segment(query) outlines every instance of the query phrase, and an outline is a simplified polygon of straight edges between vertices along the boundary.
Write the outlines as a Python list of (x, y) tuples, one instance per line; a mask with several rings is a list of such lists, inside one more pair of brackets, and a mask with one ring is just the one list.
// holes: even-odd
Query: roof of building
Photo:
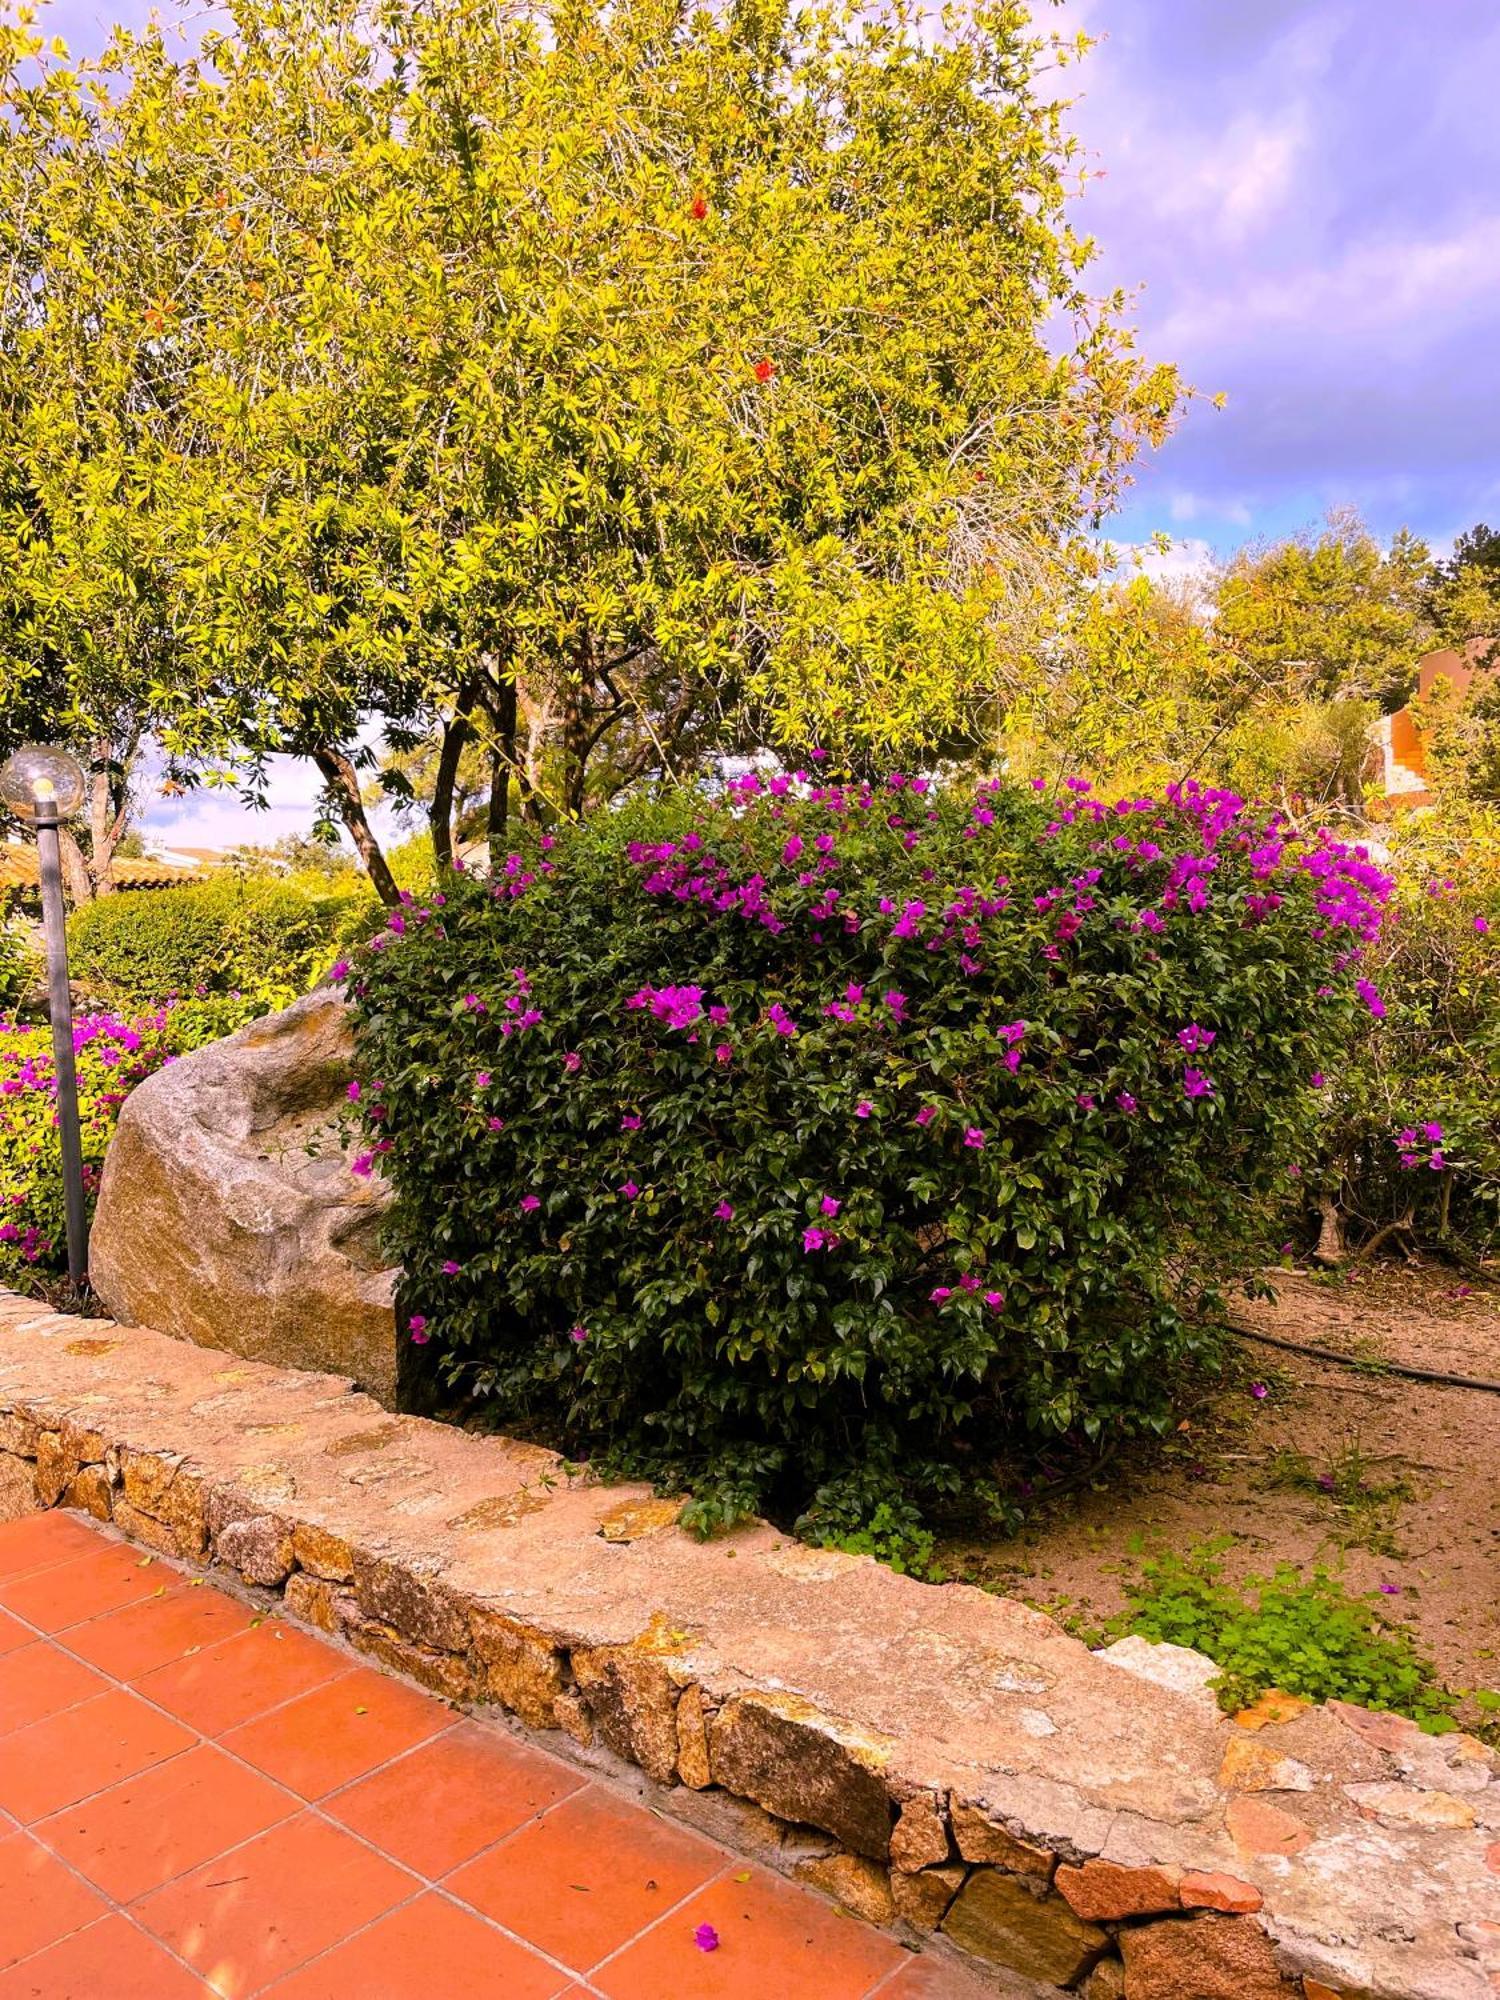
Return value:
[[(121, 890), (185, 886), (205, 880), (202, 869), (182, 867), (149, 858), (116, 856), (112, 870), (115, 886)], [(0, 889), (33, 889), (40, 885), (36, 849), (29, 842), (0, 841)]]

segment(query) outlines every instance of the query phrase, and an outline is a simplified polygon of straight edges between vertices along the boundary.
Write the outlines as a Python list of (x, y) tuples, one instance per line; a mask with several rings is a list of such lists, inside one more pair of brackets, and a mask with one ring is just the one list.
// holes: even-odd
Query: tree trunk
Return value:
[(590, 740), (585, 698), (593, 680), (591, 642), (586, 629), (579, 640), (575, 658), (575, 673), (565, 679), (563, 694), (563, 808), (572, 819), (582, 817), (586, 796), (586, 779)]
[(59, 833), (60, 856), (66, 896), (74, 908), (80, 907), (92, 899), (92, 885), (86, 861), (74, 835), (64, 826)]
[(452, 817), (456, 779), (462, 753), (472, 734), (471, 708), (474, 697), (474, 683), (472, 677), (462, 683), (456, 694), (454, 715), (444, 726), (428, 815), (435, 860), (439, 870), (451, 869), (453, 857), (453, 832)]
[(336, 747), (326, 746), (314, 749), (309, 754), (326, 783), (340, 817), (350, 834), (363, 865), (378, 895), (387, 906), (399, 902), (399, 891), (366, 815), (356, 769), (347, 755)]
[(1319, 1240), (1314, 1253), (1315, 1261), (1330, 1267), (1336, 1267), (1346, 1261), (1348, 1254), (1340, 1215), (1336, 1199), (1330, 1193), (1320, 1196), (1321, 1222)]

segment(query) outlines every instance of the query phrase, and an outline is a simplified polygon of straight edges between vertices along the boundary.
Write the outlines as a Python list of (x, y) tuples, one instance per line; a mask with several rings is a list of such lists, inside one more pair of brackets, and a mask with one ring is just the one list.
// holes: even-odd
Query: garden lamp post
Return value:
[(87, 1231), (59, 837), (61, 823), (78, 811), (85, 797), (84, 771), (66, 751), (50, 746), (23, 746), (0, 769), (0, 798), (12, 813), (35, 828), (38, 856), (56, 1085), (56, 1109), (63, 1169), (69, 1275), (74, 1287), (82, 1287), (87, 1269)]

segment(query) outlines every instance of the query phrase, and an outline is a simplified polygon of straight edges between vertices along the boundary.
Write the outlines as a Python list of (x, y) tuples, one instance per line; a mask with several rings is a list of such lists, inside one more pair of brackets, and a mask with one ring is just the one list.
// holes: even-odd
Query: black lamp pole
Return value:
[(57, 1090), (56, 1107), (63, 1168), (69, 1276), (75, 1288), (82, 1288), (87, 1274), (88, 1240), (66, 936), (59, 833), (60, 821), (54, 801), (37, 799), (34, 818), (37, 845), (47, 967), (49, 1006)]

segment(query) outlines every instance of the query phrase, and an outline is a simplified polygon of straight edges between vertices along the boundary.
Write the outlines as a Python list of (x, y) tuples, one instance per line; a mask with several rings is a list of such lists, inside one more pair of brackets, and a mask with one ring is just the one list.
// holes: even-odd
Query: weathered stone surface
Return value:
[(1476, 1809), (1470, 1801), (1443, 1792), (1426, 1791), (1394, 1784), (1351, 1784), (1344, 1787), (1345, 1793), (1365, 1815), (1385, 1821), (1394, 1821), (1426, 1827), (1471, 1828), (1476, 1824)]
[(1060, 1866), (1055, 1877), (1055, 1886), (1077, 1915), (1094, 1920), (1111, 1920), (1163, 1913), (1179, 1909), (1178, 1870), (1155, 1867), (1127, 1867), (1103, 1860), (1090, 1860), (1080, 1867)]
[(1111, 1957), (1102, 1961), (1089, 1976), (1083, 1989), (1084, 2000), (1125, 2000), (1126, 1989), (1123, 1963), (1119, 1958)]
[(602, 1538), (611, 1543), (629, 1543), (661, 1532), (675, 1525), (687, 1503), (685, 1497), (673, 1498), (655, 1498), (628, 1502), (611, 1509), (601, 1519), (598, 1530)]
[(1237, 1797), (1231, 1801), (1226, 1814), (1226, 1826), (1237, 1847), (1246, 1853), (1291, 1856), (1309, 1846), (1312, 1836), (1306, 1824), (1294, 1816), (1253, 1797)]
[(729, 1702), (716, 1716), (710, 1732), (710, 1760), (713, 1779), (783, 1817), (823, 1828), (856, 1852), (881, 1860), (889, 1853), (892, 1808), (882, 1771), (888, 1748), (876, 1737), (835, 1723), (802, 1698), (769, 1692), (749, 1694)]
[(691, 1683), (683, 1689), (678, 1699), (675, 1718), (678, 1748), (678, 1776), (683, 1784), (697, 1790), (706, 1789), (712, 1782), (709, 1757), (705, 1708), (701, 1688)]
[(891, 1886), (885, 1869), (875, 1862), (859, 1855), (840, 1853), (799, 1862), (793, 1871), (796, 1876), (831, 1897), (856, 1915), (876, 1924), (887, 1924), (893, 1921), (896, 1913)]
[(470, 1635), (467, 1608), (432, 1578), (420, 1574), (414, 1566), (382, 1560), (356, 1560), (353, 1592), (362, 1612), (386, 1626), (412, 1644), (435, 1651), (461, 1652), (467, 1649)]
[(1263, 1908), (1262, 1892), (1255, 1885), (1221, 1872), (1186, 1871), (1178, 1884), (1180, 1904), (1186, 1909), (1202, 1909), (1235, 1914), (1251, 1914)]
[(332, 989), (324, 989), (162, 1069), (129, 1094), (108, 1152), (91, 1240), (90, 1270), (94, 1286), (117, 1318), (266, 1361), (347, 1374), (388, 1405), (396, 1394), (395, 1274), (384, 1264), (375, 1241), (387, 1194), (378, 1176), (352, 1176), (335, 1124), (351, 1072), (352, 1044), (345, 1005)]
[(1249, 1705), (1236, 1713), (1234, 1720), (1241, 1729), (1256, 1731), (1288, 1722), (1310, 1706), (1307, 1701), (1278, 1689), (1268, 1689)]
[(967, 1951), (1030, 1977), (1059, 1986), (1071, 1986), (1106, 1952), (1110, 1942), (1109, 1933), (1077, 1916), (1062, 1897), (1049, 1893), (1039, 1897), (1019, 1879), (982, 1867), (970, 1876), (941, 1924), (942, 1932)]
[(594, 1741), (594, 1728), (587, 1704), (579, 1694), (569, 1688), (555, 1696), (552, 1708), (555, 1725), (583, 1748), (588, 1749)]
[(675, 1782), (679, 1748), (676, 1717), (677, 1689), (663, 1660), (628, 1647), (573, 1650), (572, 1667), (577, 1688), (587, 1702), (596, 1732), (615, 1754), (638, 1765), (659, 1784)]
[(967, 1861), (993, 1864), (1008, 1871), (1050, 1880), (1058, 1859), (1052, 1851), (1018, 1837), (1005, 1826), (968, 1803), (954, 1799), (949, 1813), (959, 1854)]
[(1206, 1710), (1218, 1714), (1217, 1703), (1210, 1684), (1220, 1673), (1220, 1667), (1205, 1655), (1169, 1642), (1152, 1642), (1135, 1635), (1129, 1635), (1100, 1650), (1098, 1657), (1115, 1667), (1148, 1682), (1192, 1699)]
[(1227, 1789), (1239, 1792), (1308, 1791), (1312, 1789), (1313, 1777), (1307, 1766), (1296, 1759), (1279, 1754), (1274, 1745), (1252, 1735), (1235, 1735), (1229, 1739), (1219, 1773), (1219, 1783)]
[(103, 1465), (83, 1465), (64, 1491), (61, 1504), (87, 1513), (101, 1521), (109, 1521), (112, 1511), (112, 1494), (108, 1476)]
[(35, 1510), (39, 1504), (36, 1497), (34, 1461), (0, 1450), (0, 1522), (18, 1519)]
[(37, 1498), (43, 1507), (52, 1507), (58, 1503), (67, 1485), (80, 1469), (79, 1461), (65, 1450), (59, 1432), (45, 1431), (38, 1435), (36, 1444), (35, 1487)]
[(356, 1648), (448, 1700), (458, 1702), (472, 1699), (476, 1691), (472, 1667), (466, 1657), (412, 1643), (380, 1622), (357, 1615), (342, 1624), (343, 1634)]
[(889, 1881), (897, 1916), (919, 1929), (930, 1932), (938, 1928), (968, 1872), (963, 1863), (947, 1863), (913, 1874), (893, 1872)]
[(1254, 1919), (1212, 1915), (1201, 1915), (1126, 1927), (1119, 1936), (1125, 1964), (1125, 2000), (1215, 2000), (1291, 2000), (1297, 1989), (1280, 1975), (1271, 1943)]
[(293, 1551), (298, 1567), (330, 1582), (350, 1582), (354, 1575), (354, 1553), (347, 1541), (320, 1526), (306, 1522), (297, 1522), (293, 1528)]
[(948, 1861), (951, 1850), (947, 1828), (936, 1798), (932, 1793), (917, 1793), (903, 1803), (890, 1843), (890, 1860), (895, 1869), (912, 1872)]
[(288, 1578), (283, 1599), (290, 1615), (327, 1633), (335, 1633), (341, 1629), (336, 1586), (320, 1578), (299, 1571)]
[(110, 1517), (122, 1532), (162, 1553), (192, 1559), (203, 1555), (204, 1541), (201, 1530), (195, 1535), (185, 1534), (174, 1526), (142, 1512), (122, 1497), (113, 1496)]
[(294, 1566), (293, 1543), (288, 1523), (278, 1517), (263, 1515), (227, 1522), (214, 1536), (214, 1552), (219, 1561), (239, 1571), (246, 1581), (266, 1587), (276, 1587), (286, 1580)]
[(206, 1504), (200, 1480), (187, 1469), (180, 1458), (128, 1451), (120, 1455), (120, 1496), (115, 1503), (116, 1510), (123, 1505), (158, 1522), (165, 1536), (154, 1544), (190, 1559), (201, 1555), (207, 1544)]
[[(485, 1667), (484, 1692), (533, 1728), (568, 1727), (559, 1709), (565, 1681), (564, 1657), (560, 1649), (543, 1634), (522, 1622), (478, 1606), (469, 1613), (474, 1652)], [(587, 1723), (587, 1711), (570, 1695), (568, 1716), (582, 1727)], [(569, 1728), (575, 1739), (586, 1743), (592, 1740), (591, 1724), (585, 1736)]]

